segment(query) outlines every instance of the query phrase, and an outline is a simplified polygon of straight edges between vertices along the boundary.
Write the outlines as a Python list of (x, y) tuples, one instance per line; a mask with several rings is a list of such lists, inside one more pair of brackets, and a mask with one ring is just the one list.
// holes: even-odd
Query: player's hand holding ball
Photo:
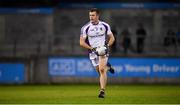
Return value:
[(103, 56), (107, 54), (108, 52), (108, 48), (105, 46), (100, 46), (96, 48), (96, 51), (99, 56)]

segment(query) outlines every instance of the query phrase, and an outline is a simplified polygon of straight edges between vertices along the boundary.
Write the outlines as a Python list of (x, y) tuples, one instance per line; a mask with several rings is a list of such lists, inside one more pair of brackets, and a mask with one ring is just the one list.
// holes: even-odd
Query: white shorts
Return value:
[[(93, 66), (95, 67), (99, 65), (99, 56), (93, 52), (91, 52), (90, 54), (89, 52), (89, 57), (91, 61)], [(109, 55), (108, 53), (106, 56), (107, 60), (109, 56)]]

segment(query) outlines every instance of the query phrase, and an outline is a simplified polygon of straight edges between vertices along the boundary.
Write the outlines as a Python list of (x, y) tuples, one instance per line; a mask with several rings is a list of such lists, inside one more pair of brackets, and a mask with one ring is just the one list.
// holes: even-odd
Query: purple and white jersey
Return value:
[(90, 22), (85, 25), (81, 28), (81, 36), (88, 39), (86, 40), (88, 41), (87, 43), (92, 47), (104, 46), (107, 42), (107, 35), (113, 34), (112, 33), (110, 27), (108, 24), (102, 21), (99, 21), (99, 23), (95, 25)]

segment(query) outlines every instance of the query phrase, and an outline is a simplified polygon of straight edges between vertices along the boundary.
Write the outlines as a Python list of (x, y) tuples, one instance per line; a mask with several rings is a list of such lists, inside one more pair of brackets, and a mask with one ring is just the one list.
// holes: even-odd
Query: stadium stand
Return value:
[[(77, 10), (72, 10), (60, 9), (62, 10), (57, 9), (54, 13), (50, 15), (32, 14), (0, 14), (1, 29), (0, 27), (1, 34), (0, 38), (1, 37), (0, 41), (1, 45), (0, 49), (1, 56), (14, 56), (14, 55), (23, 57), (40, 54), (45, 55), (51, 54), (58, 55), (85, 55), (86, 51), (80, 47), (78, 42), (79, 38), (80, 31), (80, 27), (87, 22), (88, 18), (88, 14), (86, 14), (87, 10), (75, 9)], [(138, 22), (143, 22), (144, 26), (147, 31), (147, 35), (145, 41), (145, 50), (143, 54), (140, 54), (140, 56), (178, 56), (179, 54), (179, 46), (174, 46), (166, 48), (163, 44), (164, 38), (168, 29), (168, 28), (172, 28), (176, 31), (179, 26), (179, 15), (180, 17), (179, 11), (175, 10), (161, 10), (153, 11), (145, 9), (146, 10), (138, 10), (124, 9), (119, 10), (104, 10), (103, 14), (109, 13), (111, 17), (108, 21), (111, 25), (116, 27), (118, 33), (117, 38), (117, 47), (118, 45), (117, 52), (113, 54), (116, 56), (122, 56), (122, 45), (120, 44), (120, 40), (121, 33), (124, 28), (129, 28), (132, 34), (131, 38), (134, 50), (129, 53), (130, 56), (139, 56), (136, 52), (136, 39), (135, 30), (136, 32)]]

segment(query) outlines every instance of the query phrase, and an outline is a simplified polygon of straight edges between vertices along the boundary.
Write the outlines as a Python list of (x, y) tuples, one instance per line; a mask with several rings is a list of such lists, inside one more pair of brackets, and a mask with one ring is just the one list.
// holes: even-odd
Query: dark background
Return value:
[(60, 3), (66, 3), (64, 2), (69, 3), (90, 3), (95, 2), (93, 3), (108, 2), (117, 2), (132, 3), (151, 3), (156, 2), (157, 4), (157, 2), (161, 3), (163, 2), (176, 3), (180, 2), (179, 0), (0, 0), (0, 6), (14, 6), (29, 7), (45, 6), (57, 6), (59, 2)]

